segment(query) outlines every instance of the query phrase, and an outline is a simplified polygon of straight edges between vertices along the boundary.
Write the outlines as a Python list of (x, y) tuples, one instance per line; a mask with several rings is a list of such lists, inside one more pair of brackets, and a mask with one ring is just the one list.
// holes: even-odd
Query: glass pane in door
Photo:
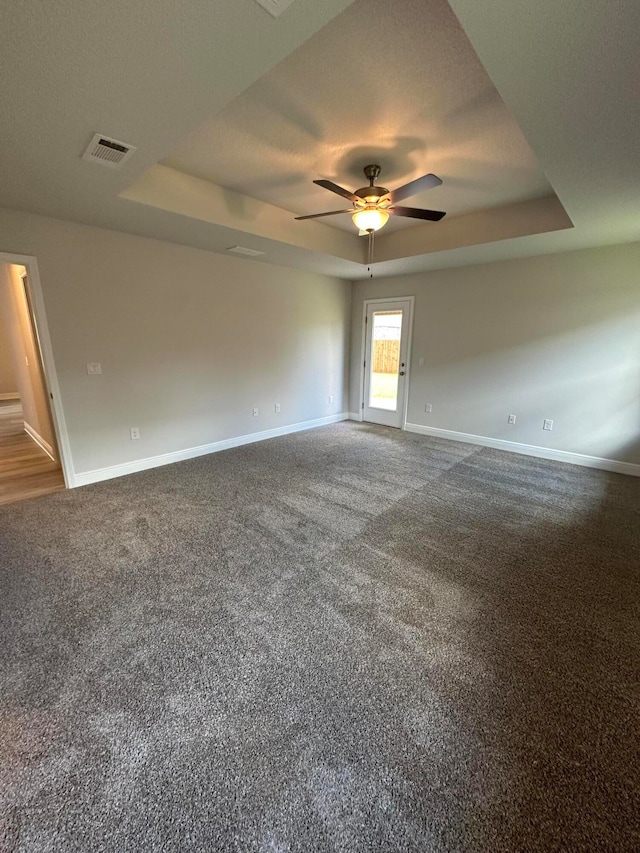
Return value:
[(403, 310), (395, 311), (375, 311), (372, 315), (370, 381), (369, 406), (390, 411), (396, 411), (397, 405), (398, 380), (400, 365), (400, 351), (402, 320)]

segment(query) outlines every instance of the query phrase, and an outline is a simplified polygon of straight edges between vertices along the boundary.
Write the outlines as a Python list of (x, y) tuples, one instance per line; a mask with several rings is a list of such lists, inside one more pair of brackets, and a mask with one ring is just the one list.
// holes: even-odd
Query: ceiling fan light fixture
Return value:
[(352, 219), (355, 225), (359, 230), (368, 232), (380, 230), (385, 225), (389, 218), (389, 211), (375, 207), (367, 207), (354, 213)]
[(351, 208), (295, 217), (296, 220), (311, 220), (323, 217), (348, 213), (352, 215), (352, 220), (360, 236), (369, 235), (369, 263), (372, 263), (374, 234), (386, 224), (391, 214), (410, 218), (437, 222), (445, 216), (445, 212), (401, 206), (396, 203), (416, 194), (441, 185), (443, 181), (434, 174), (429, 173), (393, 190), (374, 184), (380, 173), (380, 165), (371, 164), (364, 167), (364, 173), (369, 182), (369, 186), (359, 188), (352, 192), (327, 179), (316, 179), (313, 183), (338, 195), (349, 200)]

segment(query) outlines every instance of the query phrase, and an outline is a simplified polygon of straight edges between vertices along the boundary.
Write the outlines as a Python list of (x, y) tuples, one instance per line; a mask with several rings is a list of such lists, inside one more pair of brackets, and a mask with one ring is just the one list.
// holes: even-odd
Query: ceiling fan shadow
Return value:
[(252, 179), (252, 194), (256, 197), (260, 197), (260, 193), (266, 190), (279, 189), (298, 185), (301, 182), (306, 180), (308, 176), (305, 172), (301, 172), (293, 173), (276, 174)]
[(510, 116), (500, 95), (492, 85), (488, 85), (479, 92), (463, 103), (459, 104), (442, 117), (440, 124), (447, 140), (451, 142), (460, 139), (467, 140), (489, 128), (495, 128), (497, 123), (501, 123), (509, 120)]
[(365, 166), (372, 163), (379, 164), (386, 186), (396, 184), (403, 180), (415, 177), (420, 170), (417, 160), (423, 158), (421, 153), (428, 149), (428, 143), (423, 139), (412, 137), (395, 137), (382, 144), (378, 141), (372, 144), (362, 145), (350, 149), (334, 164), (335, 178), (351, 184), (358, 185), (362, 183), (362, 174)]
[[(269, 78), (260, 88), (256, 95), (255, 111), (259, 114), (263, 113), (267, 114), (269, 120), (266, 126), (276, 118), (277, 123), (281, 128), (284, 124), (290, 131), (296, 131), (307, 137), (319, 142), (324, 139), (324, 132), (320, 123), (307, 108), (304, 100)], [(261, 128), (262, 133), (265, 128)]]
[(227, 187), (221, 187), (222, 195), (227, 211), (234, 216), (246, 222), (250, 222), (256, 220), (255, 211), (251, 213), (249, 200), (245, 195)]

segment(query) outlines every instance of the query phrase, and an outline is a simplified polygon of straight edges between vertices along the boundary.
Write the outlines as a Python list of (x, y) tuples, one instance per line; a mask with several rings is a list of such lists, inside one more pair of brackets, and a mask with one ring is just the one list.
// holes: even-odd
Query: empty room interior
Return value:
[(23, 2), (3, 4), (0, 160), (0, 850), (15, 853), (163, 851), (320, 852), (417, 851), (637, 851), (640, 842), (640, 3), (541, 0), (199, 0)]

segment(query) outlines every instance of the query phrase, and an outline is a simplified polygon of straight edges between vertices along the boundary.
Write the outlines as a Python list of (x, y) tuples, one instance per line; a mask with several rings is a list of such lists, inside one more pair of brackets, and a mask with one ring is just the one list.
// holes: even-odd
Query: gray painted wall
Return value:
[[(346, 411), (351, 287), (340, 280), (104, 230), (4, 210), (0, 215), (3, 250), (36, 256), (75, 471), (85, 472)], [(86, 362), (101, 362), (102, 375), (88, 376)], [(129, 430), (138, 426), (142, 439), (132, 442)], [(281, 403), (281, 414), (274, 413), (275, 402)], [(257, 419), (251, 414), (254, 406), (260, 410)]]
[[(640, 464), (640, 243), (362, 282), (353, 285), (331, 278), (85, 226), (0, 210), (3, 250), (37, 256), (75, 470), (83, 472), (348, 411), (358, 412), (362, 302), (367, 297), (415, 295), (416, 305), (407, 419), (412, 423)], [(102, 376), (87, 376), (86, 362), (101, 362)], [(132, 425), (141, 428), (141, 441), (129, 440)], [(553, 432), (542, 431), (543, 418), (554, 419)], [(518, 415), (515, 427), (506, 424), (509, 412)], [(434, 404), (431, 416), (424, 412), (425, 402)]]
[[(416, 299), (409, 390), (408, 422), (422, 425), (640, 464), (640, 243), (563, 254), (431, 272), (423, 274), (357, 282), (353, 289), (350, 411), (359, 412), (363, 299), (414, 295)], [(554, 419), (553, 432), (542, 431), (544, 418)], [(506, 423), (509, 413), (518, 415), (515, 427)], [(434, 406), (431, 415), (424, 411), (427, 402)]]

